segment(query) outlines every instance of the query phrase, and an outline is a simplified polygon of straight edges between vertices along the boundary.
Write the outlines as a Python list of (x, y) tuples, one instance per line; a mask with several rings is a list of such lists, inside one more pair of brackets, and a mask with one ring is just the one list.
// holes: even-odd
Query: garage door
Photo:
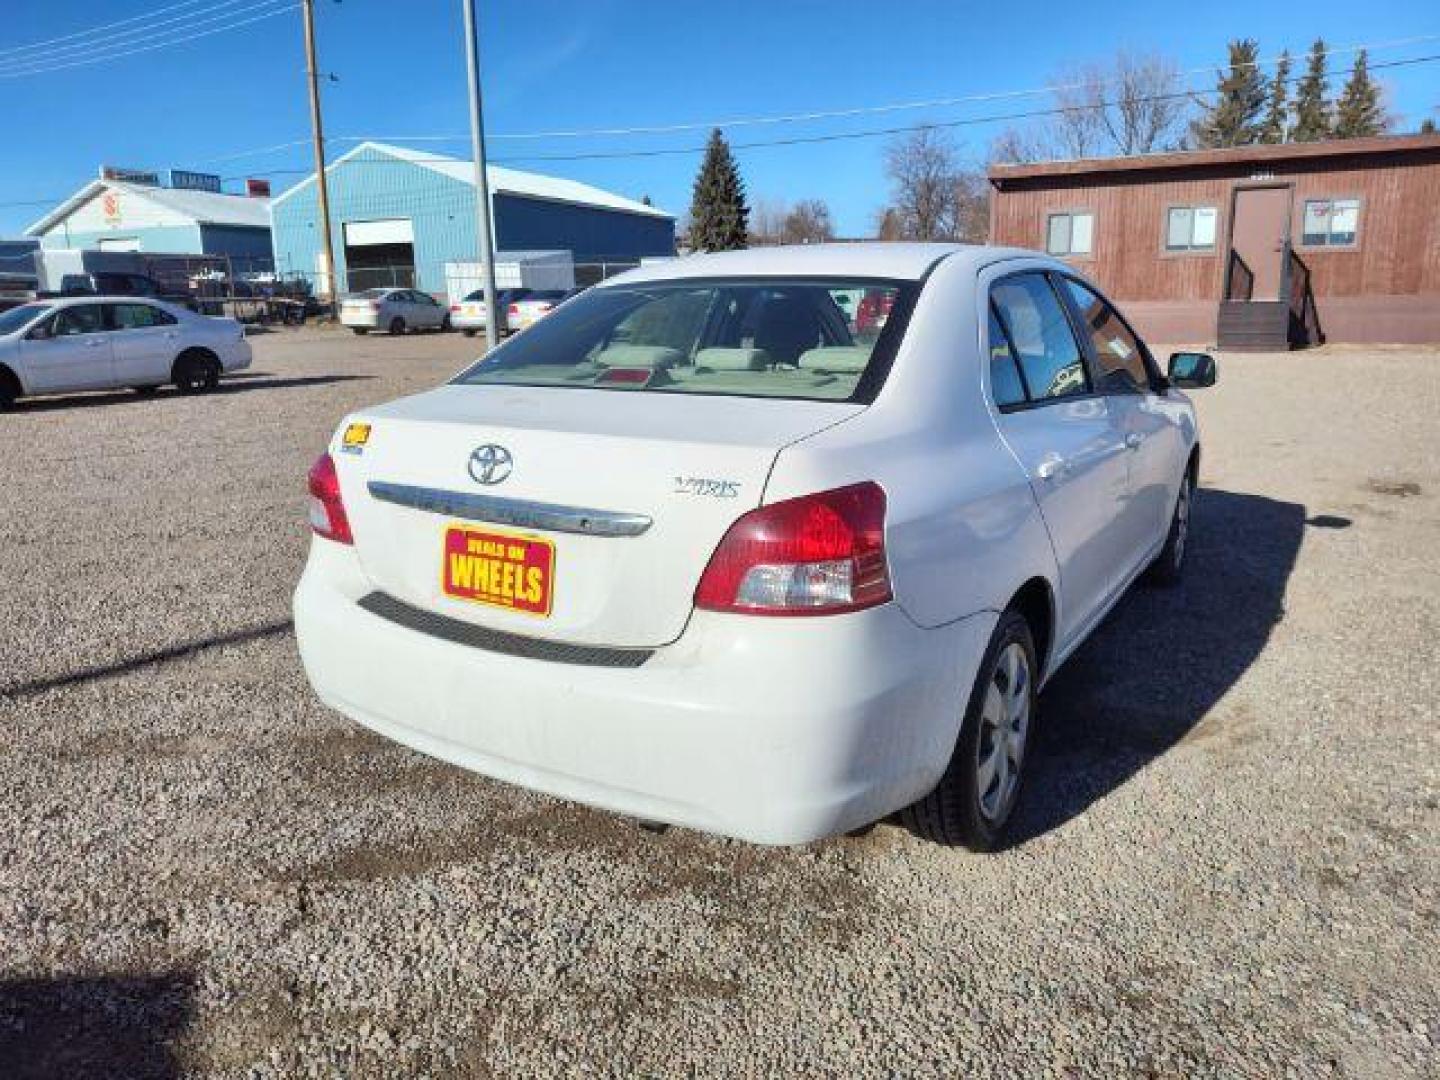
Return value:
[(356, 291), (374, 287), (412, 287), (415, 283), (415, 267), (412, 223), (410, 219), (399, 218), (344, 223), (345, 251), (348, 290)]

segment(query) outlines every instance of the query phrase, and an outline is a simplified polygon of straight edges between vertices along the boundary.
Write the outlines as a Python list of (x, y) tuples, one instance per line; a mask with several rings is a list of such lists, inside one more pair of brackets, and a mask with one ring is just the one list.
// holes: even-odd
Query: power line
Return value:
[[(298, 6), (294, 0), (261, 0), (256, 9), (277, 2), (284, 6), (276, 8), (210, 29), (195, 31), (189, 28), (178, 28), (164, 33), (181, 35), (108, 55), (93, 55), (46, 66), (33, 66), (24, 70), (0, 71), (0, 79), (9, 79), (41, 74), (120, 59), (180, 44), (188, 44), (197, 39), (242, 28), (262, 20), (285, 14)], [(228, 18), (242, 14), (242, 12), (228, 12), (221, 18)]]
[(79, 31), (38, 42), (0, 48), (0, 58), (15, 53), (38, 49), (54, 44), (91, 36), (115, 28), (179, 9), (196, 6), (204, 0), (183, 0), (181, 2), (109, 23), (98, 25)]
[[(1113, 107), (1117, 102), (1107, 100), (1099, 103), (1028, 110), (959, 119), (828, 134), (734, 143), (732, 149), (751, 149), (864, 139), (926, 130), (947, 129), (1043, 117)], [(636, 158), (704, 153), (704, 145), (640, 150), (513, 157), (495, 160), (497, 164), (525, 161), (560, 161)], [(1205, 90), (1183, 89), (1163, 94), (1140, 96), (1129, 100), (1139, 103), (1187, 98), (1191, 100), (1215, 95), (1219, 90), (1213, 88)], [(1371, 71), (1440, 62), (1440, 53), (1367, 65)], [(395, 159), (363, 160), (349, 159), (332, 163), (331, 169), (361, 166), (407, 165), (412, 163)], [(53, 205), (69, 195), (58, 198), (0, 202), (0, 208)], [(315, 170), (307, 168), (268, 168), (261, 171), (271, 176), (308, 175)], [(1305, 76), (1303, 72), (1287, 76), (1286, 83), (1300, 82)], [(1341, 76), (1353, 73), (1352, 67), (1334, 71), (1329, 74)], [(225, 182), (236, 182), (246, 177), (239, 175), (222, 177)], [(364, 141), (347, 137), (343, 141)], [(396, 141), (418, 141), (412, 138)]]
[[(685, 122), (675, 124), (491, 134), (488, 138), (498, 140), (530, 140), (679, 133), (683, 131), (808, 122), (922, 109), (952, 107), (958, 105), (997, 101), (1114, 84), (1119, 79), (1103, 79), (1099, 81), (1049, 85), (1045, 87), (991, 92), (923, 100), (798, 113)], [(1376, 43), (1352, 45), (1324, 50), (1325, 57), (1375, 51), (1440, 40), (1440, 34), (1430, 34)], [(1176, 72), (1176, 80), (1213, 72), (1213, 65)], [(1278, 64), (1280, 57), (1243, 63), (1237, 67), (1266, 67)], [(458, 141), (460, 137), (444, 136), (422, 136), (405, 141)]]
[[(75, 59), (134, 45), (152, 38), (161, 32), (162, 27), (180, 25), (169, 30), (164, 30), (162, 36), (166, 36), (208, 23), (245, 14), (244, 10), (221, 13), (221, 9), (241, 6), (256, 7), (255, 0), (220, 0), (199, 12), (187, 12), (106, 35), (102, 40), (84, 40), (47, 48), (43, 55), (17, 57), (13, 62), (20, 66), (45, 66), (62, 60)], [(0, 55), (0, 63), (7, 59)]]

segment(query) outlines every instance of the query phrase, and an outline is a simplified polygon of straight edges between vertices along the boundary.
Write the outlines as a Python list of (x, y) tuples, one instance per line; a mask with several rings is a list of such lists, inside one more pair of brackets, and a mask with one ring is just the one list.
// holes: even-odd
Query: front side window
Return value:
[(1094, 215), (1088, 211), (1053, 213), (1047, 218), (1046, 251), (1053, 255), (1087, 255), (1093, 252), (1093, 237)]
[(54, 323), (54, 335), (58, 337), (80, 335), (104, 331), (101, 306), (97, 304), (82, 304), (63, 308), (57, 313)]
[(1168, 251), (1204, 251), (1213, 250), (1215, 246), (1218, 213), (1215, 207), (1207, 206), (1171, 207), (1168, 211), (1165, 246)]
[(18, 306), (10, 309), (0, 314), (0, 336), (11, 334), (24, 327), (50, 310), (50, 305), (30, 303)]
[[(735, 278), (706, 281), (667, 281), (590, 289), (561, 306), (530, 329), (505, 343), (455, 380), (466, 385), (498, 384), (847, 401), (872, 400), (904, 329), (909, 305), (917, 288), (914, 284), (841, 279)], [(848, 314), (841, 300), (857, 292), (869, 300)]]
[(1307, 246), (1352, 246), (1356, 243), (1358, 232), (1359, 199), (1322, 199), (1318, 200), (1306, 200), (1304, 204), (1302, 230), (1303, 244)]
[(1149, 388), (1149, 377), (1142, 344), (1121, 319), (1113, 307), (1087, 286), (1072, 278), (1064, 277), (1064, 285), (1080, 315), (1082, 328), (1090, 337), (1097, 361), (1101, 392), (1142, 392)]
[(117, 304), (112, 306), (114, 326), (116, 330), (144, 329), (162, 326), (173, 325), (176, 321), (173, 316), (159, 308), (146, 304)]
[(1060, 300), (1044, 275), (1039, 273), (1023, 273), (1002, 280), (993, 287), (991, 296), (997, 313), (1017, 357), (1032, 401), (1060, 398), (1089, 392), (1089, 382), (1082, 354)]

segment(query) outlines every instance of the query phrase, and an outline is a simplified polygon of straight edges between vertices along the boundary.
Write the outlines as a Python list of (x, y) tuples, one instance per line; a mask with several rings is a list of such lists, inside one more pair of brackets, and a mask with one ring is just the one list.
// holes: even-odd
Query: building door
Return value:
[[(1253, 277), (1253, 284), (1248, 299), (1259, 301), (1274, 301), (1280, 299), (1285, 246), (1290, 236), (1290, 225), (1292, 189), (1288, 186), (1265, 186), (1261, 187), (1240, 187), (1235, 190), (1230, 247)], [(1236, 294), (1232, 283), (1231, 297), (1235, 299), (1247, 299), (1242, 293)], [(1239, 271), (1231, 266), (1232, 279)]]
[(385, 287), (410, 288), (416, 284), (413, 226), (410, 219), (383, 219), (379, 220), (347, 222), (343, 225), (348, 287), (350, 291), (360, 291), (368, 288)]

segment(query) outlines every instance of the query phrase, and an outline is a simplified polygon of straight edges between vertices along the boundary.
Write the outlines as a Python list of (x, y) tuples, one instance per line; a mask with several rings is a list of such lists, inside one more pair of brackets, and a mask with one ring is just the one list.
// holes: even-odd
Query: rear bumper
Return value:
[(251, 367), (252, 355), (252, 349), (248, 341), (242, 339), (228, 345), (220, 350), (220, 355), (222, 370), (227, 373), (243, 370)]
[(801, 843), (873, 822), (928, 792), (939, 778), (954, 745), (963, 705), (995, 620), (985, 613), (931, 631), (918, 628), (893, 604), (851, 615), (809, 619), (768, 619), (695, 612), (681, 638), (636, 669), (587, 667), (499, 655), (409, 629), (356, 606), (369, 589), (352, 550), (317, 538), (294, 597), (296, 633), (305, 670), (322, 701), (359, 723), (422, 752), (489, 776), (627, 815), (682, 825), (761, 843)]
[(373, 310), (364, 312), (346, 310), (342, 308), (339, 320), (343, 326), (375, 329), (381, 325), (381, 313)]

